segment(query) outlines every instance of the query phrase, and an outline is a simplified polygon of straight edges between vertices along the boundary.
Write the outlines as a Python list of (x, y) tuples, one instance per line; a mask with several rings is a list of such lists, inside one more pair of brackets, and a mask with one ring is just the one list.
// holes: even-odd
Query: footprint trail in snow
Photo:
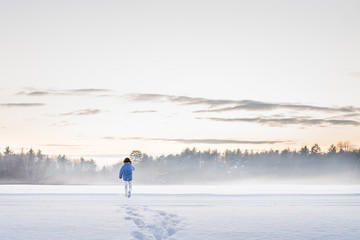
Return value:
[(137, 229), (131, 233), (132, 237), (137, 240), (166, 240), (164, 239), (173, 240), (177, 239), (174, 236), (180, 228), (181, 219), (175, 214), (172, 214), (164, 211), (152, 210), (147, 207), (139, 207), (138, 208), (132, 207), (126, 207), (125, 210), (127, 215), (124, 220), (131, 221), (136, 225)]

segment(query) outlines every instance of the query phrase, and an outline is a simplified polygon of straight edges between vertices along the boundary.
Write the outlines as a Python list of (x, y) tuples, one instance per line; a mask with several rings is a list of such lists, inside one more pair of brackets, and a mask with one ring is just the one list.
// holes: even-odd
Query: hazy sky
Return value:
[(325, 151), (331, 143), (347, 140), (360, 147), (360, 1), (288, 1), (251, 0), (245, 1), (75, 1), (32, 1), (0, 0), (0, 147), (10, 146), (13, 150), (35, 148), (51, 155), (63, 154), (74, 156), (92, 157), (96, 160), (118, 160), (135, 149), (151, 154), (178, 153), (186, 147), (196, 147), (200, 149), (270, 149), (297, 148), (318, 143)]

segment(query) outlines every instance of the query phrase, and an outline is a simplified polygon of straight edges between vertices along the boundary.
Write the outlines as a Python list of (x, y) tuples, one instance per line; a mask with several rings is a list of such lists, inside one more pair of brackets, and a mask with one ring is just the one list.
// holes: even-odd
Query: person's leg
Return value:
[(132, 181), (129, 181), (129, 196), (131, 196), (132, 188)]
[(129, 182), (128, 181), (124, 181), (125, 187), (125, 197), (129, 196), (128, 195), (128, 190)]

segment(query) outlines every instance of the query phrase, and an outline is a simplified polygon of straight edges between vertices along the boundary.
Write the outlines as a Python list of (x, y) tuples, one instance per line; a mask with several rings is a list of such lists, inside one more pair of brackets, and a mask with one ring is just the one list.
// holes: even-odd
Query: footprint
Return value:
[(133, 231), (131, 235), (136, 239), (141, 240), (145, 240), (145, 235), (142, 233), (137, 231)]
[(159, 210), (154, 210), (150, 209), (146, 206), (139, 206), (139, 208), (127, 207), (126, 210), (127, 216), (124, 217), (125, 220), (133, 222), (137, 228), (136, 230), (131, 233), (133, 238), (139, 240), (150, 240), (154, 239), (157, 240), (164, 240), (162, 239), (171, 240), (169, 239), (175, 240), (174, 235), (180, 230), (180, 226), (181, 220), (176, 214), (169, 213), (165, 211)]
[(148, 227), (151, 231), (153, 236), (156, 240), (159, 240), (166, 239), (166, 233), (165, 233), (163, 228), (161, 226), (155, 225), (147, 225), (147, 229)]
[(159, 215), (164, 216), (166, 216), (166, 213), (163, 211), (159, 211), (159, 213), (158, 211)]
[(132, 216), (141, 217), (143, 216), (139, 214), (131, 211), (127, 211), (127, 215), (128, 214)]
[(167, 229), (166, 228), (168, 235), (168, 236), (172, 236), (173, 235), (177, 232), (177, 229), (172, 227), (171, 227)]
[(133, 218), (133, 222), (135, 223), (138, 228), (143, 228), (145, 225), (144, 221), (138, 218)]

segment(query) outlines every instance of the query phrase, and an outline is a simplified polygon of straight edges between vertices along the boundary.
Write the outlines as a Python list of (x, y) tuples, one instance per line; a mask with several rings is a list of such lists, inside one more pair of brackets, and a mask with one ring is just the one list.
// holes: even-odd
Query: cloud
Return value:
[(79, 110), (71, 112), (60, 114), (60, 116), (79, 116), (94, 115), (98, 114), (102, 111), (98, 109), (82, 109), (84, 110)]
[(307, 105), (297, 104), (290, 104), (272, 103), (268, 103), (256, 101), (247, 100), (243, 100), (240, 104), (234, 106), (222, 108), (195, 111), (195, 113), (214, 112), (221, 112), (241, 110), (250, 111), (263, 111), (279, 109), (295, 110), (300, 111), (304, 111), (309, 110), (307, 111), (330, 112), (352, 112), (359, 111), (360, 109), (351, 106), (345, 107), (324, 107)]
[(49, 125), (52, 127), (64, 127), (72, 125), (76, 125), (75, 124), (68, 121), (60, 121), (60, 122)]
[[(228, 122), (236, 122), (255, 123), (272, 126), (282, 126), (291, 125), (314, 126), (337, 125), (350, 126), (348, 125), (355, 126), (360, 126), (360, 122), (352, 120), (334, 119), (317, 119), (296, 117), (286, 118), (271, 118), (267, 117), (245, 118), (217, 118), (211, 117), (213, 118), (205, 118), (213, 121)], [(203, 119), (202, 117), (197, 119)]]
[(219, 99), (219, 100), (214, 99), (198, 98), (183, 96), (166, 95), (160, 94), (144, 94), (135, 93), (131, 94), (128, 94), (124, 96), (129, 100), (134, 101), (164, 101), (177, 103), (187, 105), (206, 105), (212, 107), (222, 105), (233, 104), (237, 102), (238, 101), (228, 100), (223, 100)]
[(30, 96), (40, 96), (49, 95), (49, 92), (39, 91), (33, 91), (35, 92), (26, 93), (28, 94), (24, 93), (24, 94)]
[(109, 136), (107, 137), (103, 137), (103, 139), (112, 140), (117, 140), (128, 141), (132, 140), (153, 141), (174, 142), (184, 144), (254, 144), (258, 145), (267, 144), (286, 143), (290, 143), (291, 141), (274, 140), (260, 141), (239, 140), (233, 139), (194, 139), (172, 138), (148, 138), (138, 137), (118, 138)]
[(339, 117), (343, 118), (355, 118), (360, 117), (360, 113), (350, 113), (348, 114), (344, 114)]
[(53, 89), (49, 90), (42, 90), (26, 89), (28, 90), (18, 92), (16, 95), (37, 96), (84, 96), (91, 95), (100, 96), (97, 94), (103, 94), (108, 93), (113, 91), (109, 89), (85, 88), (83, 89), (76, 89), (56, 90)]
[(140, 111), (133, 111), (130, 113), (134, 114), (149, 113), (155, 113), (158, 111), (154, 110), (144, 110)]
[[(195, 119), (208, 119), (213, 121), (232, 122), (254, 123), (271, 126), (288, 126), (292, 125), (307, 126), (360, 126), (360, 121), (355, 117), (358, 117), (360, 113), (360, 108), (353, 106), (330, 107), (314, 105), (293, 103), (278, 103), (249, 100), (210, 99), (158, 94), (143, 94), (136, 93), (132, 94), (128, 94), (127, 98), (132, 101), (147, 101), (170, 102), (185, 105), (199, 105), (207, 107), (207, 109), (197, 110), (192, 113), (219, 113), (235, 111), (244, 111), (261, 112), (277, 110), (282, 110), (281, 114), (269, 116), (261, 116), (250, 118), (220, 118), (216, 117), (202, 118), (198, 117)], [(294, 111), (298, 112), (305, 111), (311, 111), (326, 114), (339, 115), (341, 116), (330, 116), (322, 118), (316, 117), (288, 117), (290, 111)]]
[(97, 89), (91, 88), (88, 88), (84, 89), (75, 89), (65, 90), (65, 92), (76, 93), (83, 93), (81, 94), (86, 93), (84, 94), (92, 93), (96, 93), (111, 92), (111, 90), (107, 89)]
[(276, 103), (266, 102), (251, 100), (240, 100), (218, 99), (212, 99), (180, 96), (157, 94), (146, 94), (134, 93), (125, 95), (128, 100), (133, 101), (144, 102), (150, 101), (171, 102), (186, 105), (200, 105), (207, 106), (209, 109), (193, 111), (196, 113), (216, 112), (237, 111), (268, 111), (272, 110), (281, 109), (301, 111), (306, 110), (310, 111), (327, 112), (355, 112), (360, 111), (360, 109), (352, 106), (336, 107), (327, 107), (312, 105), (301, 104), (281, 103)]
[(349, 75), (355, 77), (359, 77), (360, 79), (360, 72), (352, 72), (350, 73), (349, 74)]
[(45, 104), (43, 103), (3, 103), (1, 104), (0, 105), (0, 106), (5, 107), (26, 107), (24, 108), (31, 107), (36, 107), (45, 106)]
[(111, 140), (116, 140), (117, 138), (109, 136), (105, 137), (102, 137), (102, 139)]

